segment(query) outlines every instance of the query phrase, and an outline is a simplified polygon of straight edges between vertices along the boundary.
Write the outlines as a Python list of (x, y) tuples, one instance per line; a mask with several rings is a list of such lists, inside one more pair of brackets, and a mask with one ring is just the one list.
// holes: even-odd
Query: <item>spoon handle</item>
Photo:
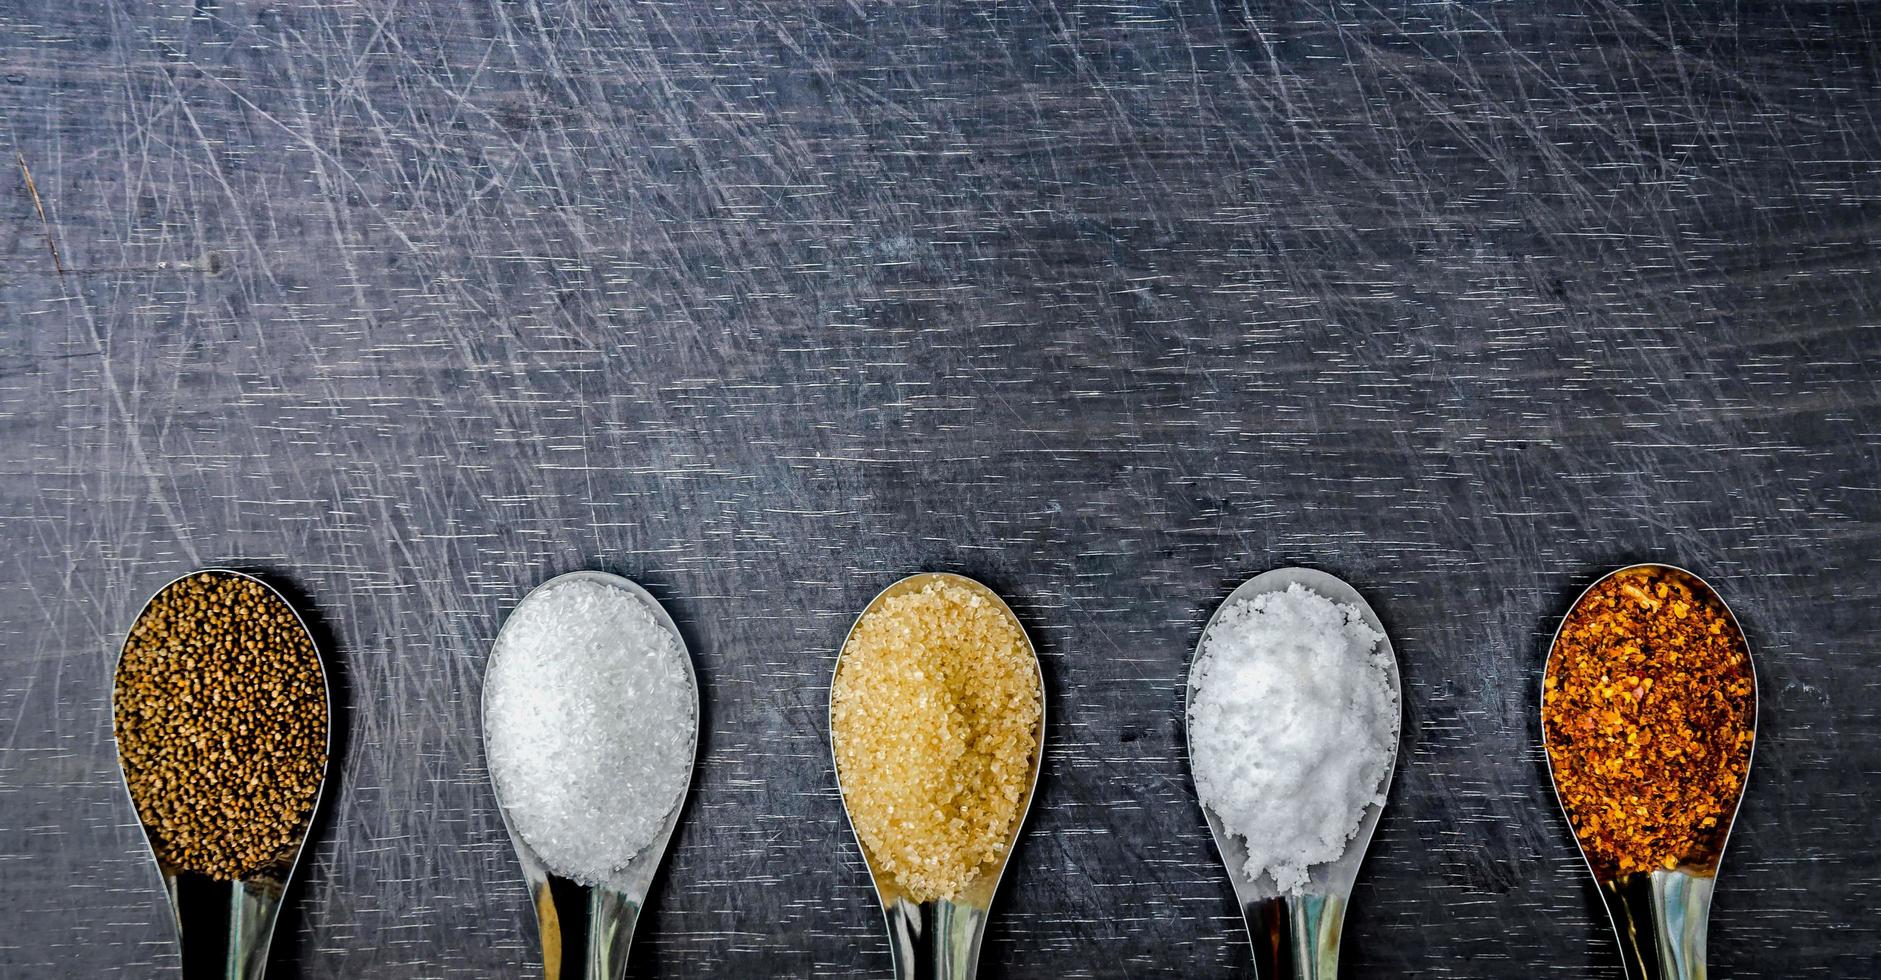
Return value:
[(620, 980), (625, 975), (630, 947), (641, 906), (612, 888), (585, 885), (549, 874), (535, 886), (535, 902), (547, 980)]
[(281, 897), (281, 883), (270, 881), (217, 881), (187, 871), (165, 876), (182, 955), (183, 976), (191, 980), (260, 980), (266, 968), (269, 947)]
[(1258, 975), (1263, 980), (1334, 980), (1337, 976), (1345, 900), (1337, 896), (1301, 894), (1290, 894), (1248, 904), (1243, 910), (1250, 936)]
[(1706, 949), (1709, 911), (1716, 878), (1712, 875), (1697, 875), (1683, 869), (1629, 875), (1602, 883), (1602, 891), (1617, 931), (1627, 980), (1706, 980)]
[(895, 980), (972, 980), (976, 975), (981, 942), (987, 918), (986, 910), (967, 904), (942, 900), (918, 904), (899, 898), (885, 910), (890, 936)]

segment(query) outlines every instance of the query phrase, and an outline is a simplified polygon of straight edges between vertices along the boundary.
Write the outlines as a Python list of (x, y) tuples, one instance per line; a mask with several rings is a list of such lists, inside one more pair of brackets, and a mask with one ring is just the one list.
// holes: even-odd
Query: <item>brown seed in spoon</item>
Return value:
[(328, 713), (323, 675), (314, 646), (291, 609), (262, 583), (229, 573), (203, 572), (177, 581), (154, 597), (132, 628), (117, 669), (114, 715), (119, 754), (131, 795), (160, 861), (224, 881), (285, 865), (317, 798), (325, 769)]

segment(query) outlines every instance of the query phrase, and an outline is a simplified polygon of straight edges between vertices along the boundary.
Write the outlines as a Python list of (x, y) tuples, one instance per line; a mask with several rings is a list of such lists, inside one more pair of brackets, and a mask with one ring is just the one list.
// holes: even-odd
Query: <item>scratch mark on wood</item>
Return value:
[(16, 150), (16, 156), (26, 189), (36, 211), (44, 233), (45, 243), (50, 253), (57, 275), (63, 278), (65, 271), (58, 250), (53, 230), (47, 216), (36, 185), (23, 152)]

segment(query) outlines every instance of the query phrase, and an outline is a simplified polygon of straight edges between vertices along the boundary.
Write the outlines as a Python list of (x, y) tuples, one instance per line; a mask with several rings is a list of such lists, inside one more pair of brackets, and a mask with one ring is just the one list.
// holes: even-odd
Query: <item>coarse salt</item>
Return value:
[(512, 613), (495, 643), (485, 681), (485, 737), (495, 788), (515, 831), (554, 873), (589, 885), (603, 883), (653, 842), (689, 784), (696, 734), (696, 696), (680, 642), (633, 593), (604, 583), (576, 579), (532, 593)]
[(1383, 786), (1394, 755), (1399, 715), (1398, 699), (1389, 677), (1390, 655), (1378, 646), (1384, 635), (1366, 625), (1357, 606), (1341, 605), (1295, 582), (1286, 590), (1266, 593), (1229, 605), (1208, 630), (1195, 670), (1188, 724), (1193, 770), (1200, 798), (1232, 834), (1247, 841), (1246, 873), (1251, 880), (1269, 873), (1282, 894), (1305, 886), (1311, 866), (1338, 859), (1358, 829), (1367, 805), (1384, 803)]

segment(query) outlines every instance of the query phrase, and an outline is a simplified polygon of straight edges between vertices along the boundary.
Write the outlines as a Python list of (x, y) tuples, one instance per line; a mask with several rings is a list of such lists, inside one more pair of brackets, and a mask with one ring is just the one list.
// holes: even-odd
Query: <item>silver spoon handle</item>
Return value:
[(281, 897), (281, 884), (267, 881), (217, 881), (191, 873), (166, 875), (165, 883), (182, 953), (185, 980), (259, 980), (263, 976)]
[(1248, 904), (1243, 911), (1250, 935), (1258, 976), (1263, 980), (1334, 980), (1337, 976), (1345, 899), (1336, 896), (1291, 894)]
[(900, 899), (885, 910), (889, 931), (895, 980), (972, 980), (976, 976), (978, 959), (987, 916), (986, 910), (971, 905), (949, 901), (936, 901), (918, 904)]
[(551, 874), (535, 885), (533, 892), (547, 980), (620, 980), (624, 977), (640, 906), (611, 888), (587, 886)]
[(1601, 889), (1617, 931), (1628, 980), (1705, 980), (1708, 916), (1716, 878), (1679, 869), (1629, 875), (1616, 881), (1603, 882)]

